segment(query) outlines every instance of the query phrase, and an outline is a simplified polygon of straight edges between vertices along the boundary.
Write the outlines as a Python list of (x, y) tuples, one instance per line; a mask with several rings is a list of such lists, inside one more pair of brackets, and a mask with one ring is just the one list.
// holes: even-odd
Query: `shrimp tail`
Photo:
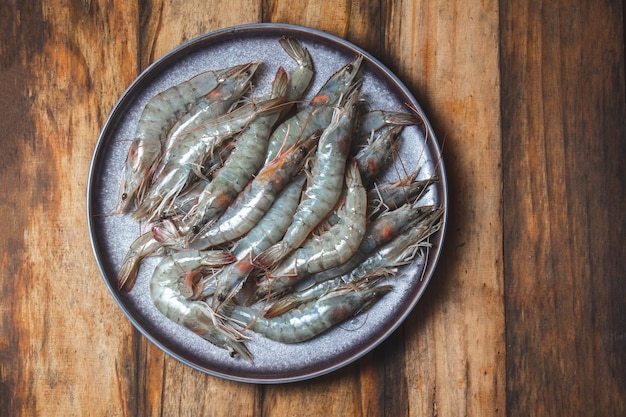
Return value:
[(312, 66), (312, 60), (310, 55), (307, 49), (302, 46), (299, 42), (292, 38), (285, 36), (278, 41), (281, 46), (286, 53), (299, 65), (308, 67)]
[(118, 276), (118, 289), (123, 289), (129, 292), (133, 287), (136, 280), (139, 267), (142, 260), (146, 257), (159, 254), (164, 250), (163, 245), (153, 237), (152, 232), (146, 232), (139, 236), (131, 245), (123, 260)]
[(270, 269), (277, 265), (278, 262), (286, 256), (288, 252), (288, 248), (283, 245), (281, 241), (278, 243), (273, 245), (258, 255), (253, 259), (253, 265), (262, 269)]

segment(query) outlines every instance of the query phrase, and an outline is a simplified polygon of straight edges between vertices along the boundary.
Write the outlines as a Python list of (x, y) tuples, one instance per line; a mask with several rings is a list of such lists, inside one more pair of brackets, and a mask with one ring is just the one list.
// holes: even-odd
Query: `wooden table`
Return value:
[[(0, 3), (0, 104), (0, 169), (3, 183), (0, 194), (2, 290), (0, 305), (0, 414), (14, 416), (182, 416), (400, 415), (422, 416), (620, 416), (625, 415), (626, 369), (626, 169), (624, 33), (624, 6), (622, 1), (354, 1), (283, 1), (223, 0), (155, 1), (9, 2)], [(421, 102), (442, 143), (450, 188), (449, 227), (441, 260), (427, 292), (401, 328), (371, 353), (337, 372), (306, 382), (269, 386), (230, 382), (195, 371), (160, 351), (131, 326), (114, 301), (100, 277), (89, 242), (85, 199), (89, 164), (100, 129), (120, 94), (147, 65), (180, 43), (218, 28), (253, 22), (282, 22), (309, 26), (345, 38), (375, 55), (402, 79)]]

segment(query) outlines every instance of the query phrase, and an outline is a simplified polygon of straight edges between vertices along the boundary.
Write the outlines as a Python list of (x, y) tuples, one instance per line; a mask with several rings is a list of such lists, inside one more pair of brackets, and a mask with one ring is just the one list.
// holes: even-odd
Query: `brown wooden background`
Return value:
[[(0, 219), (1, 223), (0, 352), (0, 414), (6, 416), (406, 416), (624, 416), (626, 405), (626, 161), (624, 41), (624, 5), (622, 1), (370, 0), (301, 1), (253, 0), (124, 1), (102, 0), (34, 1), (0, 0)], [(403, 326), (372, 353), (344, 369), (309, 382), (272, 386), (229, 382), (194, 371), (161, 352), (134, 329), (115, 304), (100, 277), (88, 241), (85, 199), (89, 163), (101, 126), (120, 94), (146, 66), (178, 44), (217, 28), (252, 22), (284, 22), (314, 27), (348, 39), (379, 58), (406, 83), (424, 107), (442, 142), (450, 186), (450, 222), (443, 255), (430, 288)]]

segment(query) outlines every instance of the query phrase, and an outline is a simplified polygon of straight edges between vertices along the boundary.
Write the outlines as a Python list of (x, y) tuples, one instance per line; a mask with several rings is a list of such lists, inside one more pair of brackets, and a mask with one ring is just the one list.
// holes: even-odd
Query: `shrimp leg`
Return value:
[(366, 231), (366, 194), (362, 184), (357, 164), (353, 159), (349, 164), (345, 180), (346, 192), (345, 202), (338, 212), (339, 221), (323, 234), (305, 242), (303, 246), (293, 252), (271, 271), (266, 278), (258, 284), (255, 295), (257, 300), (271, 293), (275, 295), (280, 294), (311, 274), (339, 266), (350, 259), (359, 247)]

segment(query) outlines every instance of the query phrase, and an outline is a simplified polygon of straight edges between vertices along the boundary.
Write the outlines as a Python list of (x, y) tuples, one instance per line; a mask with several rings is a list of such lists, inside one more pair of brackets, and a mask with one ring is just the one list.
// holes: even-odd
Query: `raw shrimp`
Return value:
[(269, 294), (278, 295), (289, 289), (310, 274), (337, 267), (350, 259), (358, 249), (364, 236), (366, 228), (366, 195), (355, 160), (351, 160), (345, 177), (346, 195), (345, 201), (338, 211), (339, 221), (326, 232), (305, 242), (301, 248), (297, 249), (288, 256), (267, 275), (266, 279), (258, 284), (255, 294), (257, 300)]
[(203, 249), (239, 238), (252, 229), (272, 205), (277, 195), (287, 186), (290, 181), (301, 168), (308, 154), (317, 143), (319, 136), (318, 131), (305, 140), (293, 146), (278, 156), (261, 170), (257, 176), (253, 179), (219, 220), (205, 230), (200, 231), (196, 238), (189, 243), (189, 247)]
[[(136, 279), (139, 266), (142, 260), (149, 256), (157, 256), (169, 254), (170, 250), (175, 247), (180, 245), (180, 236), (179, 231), (182, 226), (173, 218), (165, 218), (146, 232), (140, 235), (131, 245), (123, 260), (118, 276), (118, 288), (130, 291), (133, 287)], [(221, 250), (205, 251), (205, 262), (211, 266), (217, 267), (232, 263), (235, 259), (229, 252)]]
[(370, 307), (383, 296), (392, 290), (392, 285), (376, 286), (369, 284), (358, 288), (350, 287), (336, 289), (311, 302), (273, 318), (264, 318), (262, 312), (250, 307), (230, 305), (224, 307), (229, 317), (234, 321), (238, 321), (249, 327), (255, 332), (273, 340), (285, 343), (299, 343), (315, 337), (347, 319), (356, 315)]
[(249, 123), (257, 117), (275, 109), (285, 101), (284, 96), (279, 98), (266, 100), (258, 103), (251, 102), (231, 112), (223, 121), (212, 126), (205, 126), (201, 136), (189, 135), (169, 152), (170, 156), (164, 166), (157, 172), (157, 176), (143, 203), (133, 214), (134, 219), (140, 219), (145, 217), (150, 221), (163, 215), (169, 208), (172, 202), (184, 189), (193, 178), (194, 174), (198, 176), (202, 175), (199, 168), (204, 160), (213, 152), (214, 147), (219, 145), (221, 141), (244, 129)]
[(249, 64), (219, 70), (204, 72), (184, 82), (169, 88), (157, 94), (146, 105), (141, 115), (127, 156), (123, 168), (116, 212), (126, 212), (137, 199), (139, 203), (148, 184), (151, 170), (154, 164), (162, 154), (162, 140), (170, 129), (183, 114), (191, 107), (217, 87), (220, 83), (245, 69)]
[(437, 177), (432, 177), (420, 180), (415, 180), (420, 171), (419, 168), (412, 173), (394, 182), (379, 184), (375, 184), (368, 192), (369, 215), (373, 217), (388, 210), (392, 210), (406, 203), (419, 199), (428, 186), (438, 181)]
[(418, 115), (411, 113), (381, 110), (376, 110), (368, 111), (359, 117), (359, 124), (358, 128), (359, 132), (359, 137), (369, 137), (373, 131), (379, 130), (387, 126), (405, 126), (416, 125), (422, 122), (422, 120)]
[(279, 298), (265, 313), (265, 317), (270, 318), (280, 315), (300, 305), (320, 297), (336, 288), (346, 285), (352, 285), (374, 280), (395, 273), (398, 267), (405, 265), (414, 259), (416, 251), (430, 235), (439, 230), (440, 226), (439, 220), (443, 213), (443, 209), (429, 208), (414, 224), (407, 232), (378, 247), (367, 256), (362, 257), (358, 262), (345, 272), (332, 278), (314, 276), (309, 278), (315, 282), (307, 288)]
[(220, 271), (211, 279), (215, 286), (215, 294), (213, 298), (213, 306), (218, 312), (221, 305), (229, 301), (239, 290), (253, 269), (252, 260), (255, 255), (278, 241), (287, 229), (298, 205), (305, 180), (305, 176), (301, 174), (281, 193), (268, 211), (253, 229), (252, 229), (233, 246), (231, 253), (238, 260)]
[[(218, 172), (211, 183), (205, 188), (191, 212), (190, 224), (192, 233), (197, 233), (203, 225), (213, 220), (224, 212), (228, 206), (237, 196), (251, 179), (261, 169), (271, 130), (280, 115), (278, 106), (275, 112), (271, 112), (256, 119), (238, 136), (235, 149), (232, 156)], [(285, 70), (281, 67), (278, 71), (272, 86), (271, 98), (283, 97), (287, 94), (288, 82), (288, 76)]]
[(319, 129), (325, 129), (332, 120), (335, 106), (342, 105), (345, 98), (350, 96), (350, 92), (358, 88), (361, 83), (361, 66), (363, 57), (359, 56), (350, 63), (344, 66), (331, 77), (307, 106), (278, 126), (270, 137), (265, 163), (273, 160), (280, 150), (292, 146), (300, 137), (307, 137), (313, 132)]
[(206, 99), (201, 101), (188, 112), (179, 119), (169, 132), (163, 145), (164, 154), (162, 159), (158, 162), (160, 167), (164, 166), (167, 162), (171, 150), (182, 142), (188, 140), (190, 134), (195, 140), (195, 135), (202, 134), (204, 129), (207, 125), (211, 127), (215, 125), (221, 116), (225, 115), (241, 98), (250, 88), (250, 81), (261, 64), (256, 62), (248, 64), (241, 72), (235, 74), (224, 81), (208, 95)]
[(396, 145), (396, 141), (404, 127), (402, 126), (395, 126), (372, 137), (362, 149), (355, 156), (361, 173), (364, 185), (369, 187), (386, 163), (390, 160)]
[[(313, 63), (310, 55), (307, 49), (303, 47), (299, 41), (293, 38), (287, 37), (279, 38), (279, 43), (285, 52), (297, 63), (298, 67), (291, 73), (288, 86), (288, 97), (290, 102), (294, 102), (300, 99), (311, 83), (314, 73)], [(285, 110), (288, 111), (287, 107)]]
[(247, 360), (252, 362), (252, 355), (243, 343), (244, 336), (227, 323), (224, 318), (217, 314), (203, 301), (192, 301), (191, 299), (198, 291), (194, 286), (203, 270), (207, 267), (203, 252), (192, 250), (177, 252), (163, 259), (156, 267), (150, 282), (150, 292), (152, 300), (159, 311), (172, 321), (187, 328), (217, 346), (228, 350), (232, 356), (238, 355)]
[(350, 143), (353, 131), (353, 126), (358, 90), (354, 90), (344, 107), (335, 109), (331, 123), (321, 136), (316, 154), (310, 183), (305, 190), (305, 197), (299, 206), (292, 223), (283, 240), (269, 248), (255, 258), (254, 263), (263, 268), (271, 268), (302, 243), (313, 229), (328, 215), (335, 206), (342, 192), (346, 162), (350, 149)]
[(320, 281), (342, 275), (353, 269), (378, 247), (394, 238), (412, 224), (429, 215), (435, 206), (428, 206), (414, 207), (408, 203), (399, 208), (388, 212), (377, 218), (367, 226), (365, 235), (359, 247), (354, 255), (346, 262), (336, 268), (328, 269), (312, 275), (309, 279), (315, 281)]

